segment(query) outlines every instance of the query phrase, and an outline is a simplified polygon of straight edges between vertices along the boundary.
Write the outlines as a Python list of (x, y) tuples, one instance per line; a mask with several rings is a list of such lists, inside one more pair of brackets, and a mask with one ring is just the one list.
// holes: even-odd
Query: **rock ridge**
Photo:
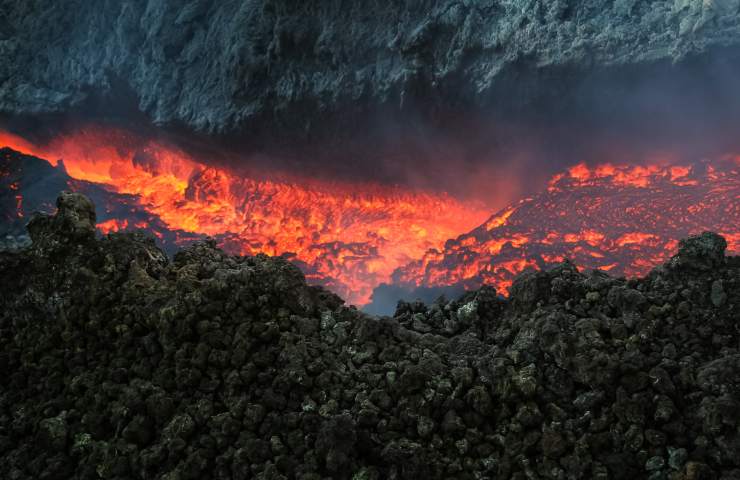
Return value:
[(364, 315), (321, 288), (307, 286), (299, 270), (281, 258), (227, 256), (210, 241), (199, 242), (168, 259), (150, 239), (138, 234), (112, 234), (100, 239), (93, 237), (94, 207), (83, 195), (62, 193), (55, 216), (38, 216), (30, 223), (32, 246), (0, 255), (0, 372), (0, 441), (0, 478), (38, 478), (297, 479), (505, 478), (728, 479), (740, 477), (740, 258), (724, 256), (725, 240), (709, 232), (683, 240), (677, 256), (642, 279), (613, 278), (598, 271), (582, 273), (567, 262), (548, 272), (531, 272), (518, 277), (507, 300), (488, 286), (452, 301), (441, 299), (433, 305), (400, 302), (393, 318)]

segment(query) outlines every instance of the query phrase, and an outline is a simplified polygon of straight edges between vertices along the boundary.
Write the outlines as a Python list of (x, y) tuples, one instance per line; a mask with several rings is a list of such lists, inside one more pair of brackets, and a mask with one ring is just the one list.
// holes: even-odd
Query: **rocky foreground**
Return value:
[(62, 194), (56, 216), (37, 216), (28, 224), (33, 245), (16, 253), (0, 253), (0, 408), (0, 479), (100, 478), (243, 479), (527, 478), (740, 479), (740, 258), (724, 257), (725, 240), (709, 232), (683, 241), (676, 256), (641, 280), (614, 279), (600, 272), (580, 273), (568, 262), (550, 271), (520, 275), (506, 301), (489, 287), (434, 306), (400, 303), (394, 318), (370, 318), (318, 287), (307, 287), (298, 269), (280, 258), (228, 256), (206, 241), (178, 253), (171, 262), (147, 237), (118, 233), (96, 240), (94, 205), (80, 194)]

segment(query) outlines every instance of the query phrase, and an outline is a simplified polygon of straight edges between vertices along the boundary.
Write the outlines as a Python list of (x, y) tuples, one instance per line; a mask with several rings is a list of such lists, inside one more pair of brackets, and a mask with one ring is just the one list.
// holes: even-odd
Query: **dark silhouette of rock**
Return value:
[(37, 247), (54, 242), (82, 241), (94, 239), (96, 228), (96, 220), (95, 207), (89, 199), (80, 193), (64, 192), (57, 198), (57, 213), (53, 216), (41, 214), (34, 216), (28, 224), (28, 230), (32, 241)]
[[(583, 275), (568, 263), (548, 272), (529, 273), (516, 281), (512, 300), (500, 298), (489, 288), (436, 304), (400, 303), (395, 317), (374, 318), (344, 306), (339, 298), (317, 287), (307, 287), (299, 270), (281, 258), (228, 256), (206, 240), (181, 251), (170, 261), (149, 239), (137, 234), (112, 234), (101, 239), (89, 236), (95, 212), (83, 196), (62, 194), (56, 215), (38, 217), (31, 247), (0, 254), (0, 464), (0, 478), (338, 479), (431, 478), (575, 478), (728, 479), (740, 476), (740, 333), (736, 309), (740, 308), (740, 258), (723, 256), (723, 239), (707, 233), (683, 241), (678, 256), (643, 279), (616, 279), (600, 273)], [(722, 285), (723, 302), (716, 301), (717, 281)]]
[(711, 270), (720, 266), (724, 261), (724, 254), (727, 247), (727, 244), (724, 238), (712, 232), (705, 232), (700, 235), (695, 236), (682, 240), (679, 244), (679, 250), (676, 256), (672, 260), (671, 265), (681, 268), (704, 270)]

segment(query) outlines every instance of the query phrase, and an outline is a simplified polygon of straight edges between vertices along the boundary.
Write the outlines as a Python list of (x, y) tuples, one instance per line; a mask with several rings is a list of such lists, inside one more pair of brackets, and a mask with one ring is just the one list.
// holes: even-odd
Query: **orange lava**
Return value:
[[(740, 252), (740, 156), (731, 156), (684, 166), (660, 162), (643, 165), (604, 164), (593, 167), (581, 163), (552, 178), (544, 192), (510, 205), (491, 216), (478, 204), (461, 202), (443, 194), (410, 191), (376, 184), (324, 182), (306, 178), (295, 181), (241, 177), (228, 170), (211, 167), (169, 143), (144, 140), (122, 130), (96, 127), (57, 137), (46, 145), (35, 145), (25, 139), (0, 131), (0, 144), (62, 165), (71, 177), (103, 185), (116, 193), (132, 195), (137, 205), (175, 234), (176, 243), (192, 240), (192, 234), (212, 235), (229, 253), (284, 255), (297, 263), (311, 283), (325, 285), (349, 301), (362, 306), (369, 301), (374, 288), (384, 282), (408, 288), (459, 285), (472, 289), (487, 283), (507, 292), (516, 274), (528, 268), (543, 268), (570, 258), (579, 268), (597, 268), (615, 275), (641, 276), (675, 252), (680, 238), (709, 229), (726, 236), (730, 252)], [(98, 228), (103, 234), (142, 228), (162, 239), (162, 233), (144, 221), (102, 214)], [(23, 216), (23, 196), (14, 184), (17, 218)]]
[[(165, 143), (143, 140), (121, 130), (96, 127), (57, 137), (47, 145), (36, 145), (23, 138), (0, 131), (0, 145), (45, 159), (57, 166), (61, 160), (68, 174), (75, 179), (104, 184), (117, 193), (135, 195), (139, 204), (174, 230), (217, 236), (228, 251), (241, 254), (287, 255), (298, 262), (310, 281), (328, 286), (352, 303), (367, 304), (374, 287), (389, 280), (394, 269), (422, 256), (428, 250), (441, 248), (445, 241), (480, 224), (488, 215), (481, 205), (460, 202), (444, 194), (414, 192), (395, 187), (370, 184), (305, 181), (295, 182), (263, 180), (239, 177), (227, 170), (209, 167), (176, 147)], [(117, 218), (100, 222), (99, 229), (104, 233), (147, 227)]]
[(507, 290), (516, 274), (529, 267), (543, 268), (570, 258), (579, 268), (600, 269), (615, 275), (641, 276), (676, 252), (679, 238), (706, 230), (716, 231), (726, 237), (729, 252), (740, 253), (740, 158), (729, 156), (711, 162), (703, 161), (691, 166), (683, 165), (625, 166), (606, 164), (595, 167), (579, 164), (552, 178), (546, 191), (504, 209), (477, 228), (446, 243), (444, 250), (431, 250), (420, 259), (398, 269), (393, 275), (393, 284), (407, 288), (461, 285), (467, 288), (476, 288), (483, 284), (493, 285), (503, 292)]

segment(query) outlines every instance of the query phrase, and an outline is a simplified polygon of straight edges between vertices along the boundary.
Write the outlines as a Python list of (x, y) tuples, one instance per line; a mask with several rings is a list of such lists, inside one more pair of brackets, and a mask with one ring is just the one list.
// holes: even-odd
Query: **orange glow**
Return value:
[(443, 251), (428, 252), (423, 258), (397, 270), (392, 276), (397, 284), (408, 287), (428, 287), (461, 284), (469, 289), (484, 284), (493, 285), (502, 293), (507, 291), (516, 273), (528, 267), (545, 267), (569, 259), (583, 269), (600, 269), (616, 275), (641, 276), (676, 252), (680, 238), (707, 230), (717, 231), (726, 237), (729, 252), (740, 253), (740, 162), (737, 156), (704, 163), (702, 168), (662, 163), (645, 166), (624, 166), (609, 164), (591, 167), (581, 163), (552, 178), (546, 191), (504, 209), (478, 228), (447, 243)]
[(19, 218), (23, 218), (24, 216), (22, 209), (23, 207), (23, 199), (22, 195), (17, 195), (15, 196), (16, 204), (16, 213)]
[(607, 178), (613, 185), (637, 187), (646, 187), (652, 184), (659, 176), (672, 181), (687, 176), (691, 168), (684, 166), (663, 167), (657, 164), (645, 166), (640, 165), (628, 166), (619, 166), (607, 163), (591, 168), (584, 163), (580, 163), (568, 169), (567, 174), (561, 174), (554, 176), (550, 183), (550, 188), (556, 188), (555, 185), (565, 179), (582, 186), (596, 183)]
[(505, 224), (509, 216), (514, 212), (514, 208), (510, 207), (501, 213), (490, 218), (485, 224), (485, 228), (490, 231), (495, 228), (499, 227)]
[[(244, 177), (223, 168), (215, 168), (168, 143), (145, 140), (118, 129), (86, 128), (70, 135), (59, 136), (46, 145), (36, 145), (20, 137), (0, 131), (0, 144), (44, 159), (65, 170), (75, 179), (102, 184), (116, 193), (132, 195), (137, 206), (173, 233), (177, 244), (193, 239), (193, 234), (213, 235), (229, 253), (284, 255), (297, 263), (311, 283), (325, 285), (354, 304), (366, 304), (375, 286), (390, 282), (407, 288), (461, 285), (471, 289), (487, 283), (506, 293), (518, 273), (529, 268), (544, 268), (568, 259), (581, 268), (605, 270), (615, 275), (641, 276), (675, 252), (680, 238), (706, 230), (716, 230), (727, 238), (729, 252), (740, 252), (740, 155), (689, 165), (676, 165), (662, 159), (646, 165), (622, 165), (607, 163), (591, 167), (582, 162), (553, 177), (545, 191), (517, 202), (492, 215), (477, 203), (460, 201), (440, 193), (412, 191), (377, 184), (328, 182), (307, 178), (287, 181), (255, 176)], [(145, 220), (102, 216), (98, 228), (104, 234), (142, 228), (162, 239), (162, 233)], [(23, 216), (23, 198), (18, 185), (10, 184), (15, 193), (17, 217)]]
[(546, 263), (553, 264), (564, 262), (565, 258), (563, 255), (558, 255), (542, 254), (541, 256)]
[(607, 265), (603, 265), (596, 267), (598, 269), (604, 271), (610, 271), (619, 265), (617, 264), (619, 263), (614, 263)]
[(720, 232), (726, 240), (728, 244), (728, 250), (734, 252), (740, 252), (740, 232)]
[[(227, 170), (209, 167), (173, 145), (141, 139), (118, 129), (86, 128), (72, 134), (56, 137), (47, 145), (37, 145), (12, 134), (0, 132), (0, 144), (45, 159), (54, 165), (61, 163), (72, 178), (107, 185), (118, 193), (137, 196), (139, 205), (163, 221), (169, 229), (222, 237), (224, 247), (232, 253), (281, 255), (286, 254), (304, 264), (308, 279), (326, 284), (353, 304), (366, 304), (375, 285), (388, 280), (394, 269), (422, 256), (426, 250), (442, 248), (445, 241), (482, 223), (488, 215), (481, 205), (457, 201), (445, 194), (409, 191), (399, 188), (372, 184), (321, 182), (309, 179), (298, 182), (262, 180), (240, 177)], [(141, 222), (135, 225), (124, 219), (108, 219), (97, 225), (102, 233), (145, 227)]]
[(604, 238), (605, 238), (605, 234), (592, 230), (586, 230), (579, 233), (569, 233), (564, 235), (563, 238), (566, 243), (571, 243), (584, 242), (590, 245), (595, 246), (599, 245)]
[(652, 234), (637, 232), (631, 232), (621, 236), (615, 241), (618, 246), (623, 247), (627, 245), (633, 244), (640, 245), (651, 242), (658, 239), (657, 235)]
[(121, 220), (115, 219), (109, 219), (109, 220), (97, 223), (97, 227), (103, 234), (107, 234), (120, 231), (126, 230), (128, 227), (128, 221), (125, 219)]

